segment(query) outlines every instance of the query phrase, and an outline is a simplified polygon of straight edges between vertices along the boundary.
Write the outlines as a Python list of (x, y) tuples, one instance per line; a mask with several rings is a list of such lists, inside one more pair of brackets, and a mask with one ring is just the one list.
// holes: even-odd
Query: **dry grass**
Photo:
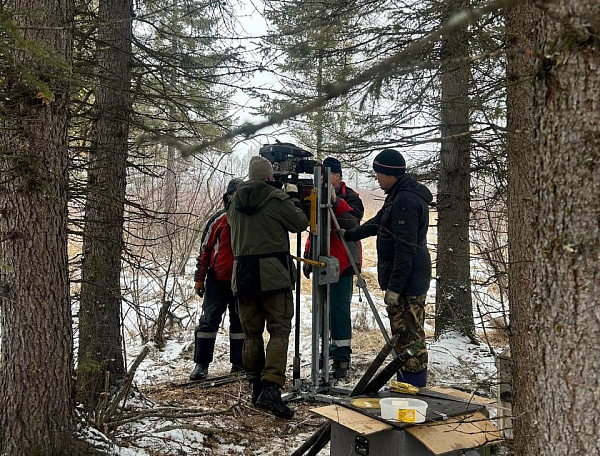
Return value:
[(379, 329), (371, 329), (369, 330), (353, 331), (352, 338), (352, 348), (353, 352), (364, 353), (378, 353), (385, 343), (382, 335)]
[(483, 331), (478, 331), (478, 336), (489, 344), (495, 347), (508, 346), (508, 329), (505, 325), (503, 317), (498, 317), (486, 323), (486, 328), (485, 335)]

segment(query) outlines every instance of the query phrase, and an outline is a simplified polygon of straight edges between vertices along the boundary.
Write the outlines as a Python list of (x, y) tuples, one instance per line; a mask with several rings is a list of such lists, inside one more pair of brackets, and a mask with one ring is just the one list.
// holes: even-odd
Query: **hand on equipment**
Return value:
[(331, 204), (335, 206), (336, 205), (338, 201), (338, 197), (336, 194), (336, 190), (334, 186), (330, 184), (330, 198)]
[(400, 294), (392, 290), (389, 289), (385, 291), (384, 302), (387, 305), (398, 305), (400, 301)]
[(204, 282), (202, 281), (197, 281), (199, 282), (195, 282), (195, 290), (196, 294), (200, 297), (203, 297), (204, 293)]
[(306, 278), (309, 279), (312, 271), (312, 267), (310, 264), (306, 263), (304, 263), (302, 269), (303, 269), (303, 273)]
[(294, 184), (290, 183), (286, 183), (283, 188), (284, 192), (289, 194), (290, 193), (298, 194), (298, 187)]
[(345, 240), (345, 236), (346, 230), (341, 228), (339, 229), (334, 230), (336, 234), (341, 238), (339, 239)]

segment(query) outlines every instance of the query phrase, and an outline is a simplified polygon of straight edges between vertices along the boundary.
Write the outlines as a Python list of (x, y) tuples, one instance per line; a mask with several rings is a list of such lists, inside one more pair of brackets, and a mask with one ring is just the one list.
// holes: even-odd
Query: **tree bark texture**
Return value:
[(95, 407), (104, 388), (105, 371), (110, 372), (110, 384), (114, 386), (125, 374), (121, 342), (121, 293), (120, 286), (121, 256), (123, 248), (123, 231), (129, 125), (131, 107), (130, 88), (132, 21), (132, 0), (103, 0), (99, 2), (98, 49), (98, 84), (96, 92), (95, 113), (89, 162), (83, 249), (81, 303), (79, 315), (78, 394), (82, 402), (89, 407)]
[[(469, 124), (469, 85), (470, 71), (469, 64), (463, 60), (469, 56), (468, 32), (466, 27), (459, 31), (442, 38), (441, 49), (442, 70), (441, 75), (441, 142), (438, 190), (438, 226), (436, 308), (436, 337), (449, 330), (456, 330), (471, 337), (474, 330), (470, 284), (470, 253), (469, 230), (470, 208), (470, 147)], [(445, 3), (444, 21), (469, 6), (468, 0), (453, 0)]]
[(533, 284), (533, 305), (530, 370), (519, 373), (532, 382), (531, 389), (536, 391), (534, 402), (530, 404), (532, 419), (527, 422), (529, 432), (519, 432), (519, 438), (529, 438), (526, 454), (590, 455), (599, 453), (600, 417), (600, 390), (598, 376), (600, 365), (600, 270), (598, 266), (600, 257), (600, 61), (600, 2), (593, 0), (561, 0), (539, 5), (545, 10), (536, 28), (535, 49), (538, 60), (534, 105), (537, 145), (534, 166), (535, 206)]
[[(14, 21), (23, 37), (48, 52), (45, 57), (30, 44), (18, 46), (12, 55), (12, 71), (4, 77), (0, 107), (2, 114), (0, 133), (0, 299), (2, 318), (0, 381), (0, 452), (3, 456), (42, 455), (58, 455), (70, 441), (74, 415), (73, 386), (73, 345), (68, 272), (67, 237), (67, 189), (69, 94), (72, 50), (73, 2), (69, 0), (20, 0), (8, 2)], [(44, 83), (49, 90), (41, 90)]]
[(534, 204), (533, 171), (534, 153), (533, 132), (534, 126), (533, 103), (533, 81), (535, 70), (535, 59), (532, 52), (535, 23), (539, 20), (539, 11), (529, 1), (506, 9), (507, 89), (507, 143), (509, 166), (508, 206), (509, 222), (508, 228), (509, 244), (509, 265), (510, 340), (512, 367), (513, 428), (515, 435), (515, 454), (526, 454), (529, 438), (527, 424), (533, 419), (530, 406), (536, 393), (529, 376), (522, 373), (531, 371), (531, 353), (530, 342), (534, 336), (531, 324), (536, 317), (532, 307), (532, 264), (534, 253), (532, 242)]

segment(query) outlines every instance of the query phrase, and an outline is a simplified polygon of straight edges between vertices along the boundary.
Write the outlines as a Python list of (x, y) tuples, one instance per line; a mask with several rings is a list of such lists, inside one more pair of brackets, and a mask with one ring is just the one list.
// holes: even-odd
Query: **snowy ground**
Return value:
[[(160, 417), (145, 417), (121, 423), (108, 441), (100, 432), (86, 430), (87, 439), (116, 455), (182, 455), (186, 454), (207, 455), (290, 455), (324, 420), (308, 410), (318, 404), (303, 402), (294, 402), (296, 416), (290, 421), (280, 420), (252, 406), (249, 397), (250, 391), (245, 381), (239, 381), (209, 389), (176, 387), (172, 384), (186, 381), (193, 366), (193, 324), (187, 328), (171, 333), (163, 351), (151, 346), (150, 353), (137, 369), (133, 393), (127, 401), (127, 412), (168, 407), (182, 411), (188, 409), (197, 414), (200, 410), (207, 415), (174, 418), (165, 413)], [(495, 360), (486, 344), (474, 345), (465, 337), (452, 333), (428, 343), (429, 353), (429, 385), (453, 386), (476, 392), (480, 395), (494, 397)], [(348, 379), (337, 386), (352, 388), (384, 343), (365, 298), (357, 293), (353, 296), (352, 311), (355, 325), (353, 343), (352, 367)], [(301, 294), (301, 376), (308, 380), (310, 376), (311, 303), (309, 294)], [(226, 375), (230, 369), (228, 349), (227, 316), (217, 339), (214, 362), (210, 365), (209, 376)], [(142, 348), (138, 338), (133, 338), (127, 344), (127, 360), (130, 365)], [(383, 320), (387, 325), (381, 293), (373, 291), (373, 298)], [(288, 379), (291, 378), (291, 365), (294, 349), (292, 336), (288, 356)], [(327, 446), (319, 455), (329, 455)], [(427, 299), (434, 300), (435, 291)]]

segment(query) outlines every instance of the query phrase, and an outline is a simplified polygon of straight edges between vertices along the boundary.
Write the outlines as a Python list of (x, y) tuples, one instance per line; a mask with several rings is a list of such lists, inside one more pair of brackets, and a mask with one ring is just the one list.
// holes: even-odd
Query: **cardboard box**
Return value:
[(330, 452), (331, 456), (363, 455), (390, 456), (404, 455), (417, 456), (446, 455), (459, 455), (463, 454), (471, 456), (481, 454), (478, 450), (502, 441), (502, 435), (481, 411), (454, 416), (441, 421), (430, 421), (417, 425), (412, 425), (400, 428), (397, 424), (384, 421), (338, 404), (333, 404), (311, 410), (329, 419), (332, 423)]

